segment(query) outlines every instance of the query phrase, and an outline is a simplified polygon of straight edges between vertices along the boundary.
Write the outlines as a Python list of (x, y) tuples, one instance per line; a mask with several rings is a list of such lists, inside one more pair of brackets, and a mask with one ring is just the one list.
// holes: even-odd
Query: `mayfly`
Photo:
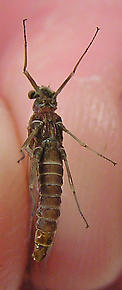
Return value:
[(61, 195), (62, 191), (61, 187), (63, 183), (62, 176), (63, 178), (63, 161), (64, 161), (68, 177), (70, 187), (74, 196), (79, 212), (87, 227), (89, 226), (87, 221), (82, 212), (77, 198), (71, 174), (69, 167), (65, 150), (62, 144), (63, 140), (63, 131), (70, 135), (72, 137), (82, 146), (88, 149), (105, 159), (116, 165), (114, 161), (97, 152), (86, 144), (82, 142), (67, 129), (63, 124), (60, 116), (55, 113), (57, 107), (57, 103), (56, 99), (58, 95), (75, 73), (79, 64), (93, 42), (99, 30), (98, 26), (93, 38), (84, 52), (80, 57), (72, 71), (56, 91), (54, 91), (48, 87), (44, 86), (38, 86), (35, 81), (27, 70), (27, 47), (26, 24), (26, 19), (23, 20), (24, 34), (24, 65), (23, 72), (30, 82), (34, 90), (31, 90), (28, 94), (29, 99), (35, 99), (33, 106), (34, 113), (30, 119), (28, 129), (28, 137), (21, 148), (20, 153), (21, 151), (22, 156), (18, 161), (18, 163), (25, 158), (24, 150), (27, 152), (32, 162), (30, 186), (31, 192), (34, 190), (34, 184), (35, 174), (38, 185), (38, 203), (36, 211), (36, 225), (34, 246), (34, 250), (32, 256), (35, 261), (40, 262), (46, 255), (53, 242), (57, 224), (57, 220), (60, 214)]

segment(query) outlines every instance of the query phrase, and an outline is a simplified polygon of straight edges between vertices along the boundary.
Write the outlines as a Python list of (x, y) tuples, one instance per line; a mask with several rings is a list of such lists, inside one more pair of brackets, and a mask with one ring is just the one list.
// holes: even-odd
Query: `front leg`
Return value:
[(115, 166), (117, 163), (107, 157), (100, 153), (95, 150), (87, 145), (87, 144), (81, 141), (73, 134), (71, 134), (73, 133), (69, 131), (62, 123), (63, 122), (57, 122), (57, 124), (62, 130), (63, 131), (70, 135), (73, 139), (77, 141), (80, 145), (96, 154), (97, 155), (103, 158), (104, 159), (105, 159), (110, 162)]
[(40, 130), (43, 125), (43, 122), (41, 121), (36, 120), (32, 122), (32, 125), (34, 125), (34, 128), (31, 133), (22, 146), (20, 152), (22, 156), (17, 162), (20, 163), (20, 161), (22, 161), (25, 157), (24, 149), (27, 153), (28, 153), (31, 158), (33, 157), (33, 151), (30, 147), (30, 143), (33, 138), (37, 135), (39, 130)]

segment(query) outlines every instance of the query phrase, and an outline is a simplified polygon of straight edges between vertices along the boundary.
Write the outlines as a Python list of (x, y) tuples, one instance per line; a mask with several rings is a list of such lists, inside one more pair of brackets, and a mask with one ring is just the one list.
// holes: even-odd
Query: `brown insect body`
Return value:
[[(88, 149), (103, 158), (109, 161), (114, 165), (116, 165), (116, 163), (90, 147), (85, 143), (81, 141), (66, 128), (63, 124), (60, 116), (59, 116), (54, 112), (57, 108), (57, 102), (56, 100), (57, 96), (62, 90), (75, 73), (78, 66), (84, 56), (93, 42), (99, 30), (98, 26), (91, 41), (86, 49), (80, 57), (72, 71), (56, 91), (57, 92), (52, 91), (49, 87), (42, 86), (38, 86), (30, 74), (27, 70), (27, 50), (26, 27), (25, 25), (26, 19), (23, 20), (24, 32), (25, 56), (23, 72), (30, 82), (34, 89), (28, 93), (29, 99), (35, 99), (33, 107), (34, 114), (32, 116), (29, 122), (28, 131), (28, 137), (21, 148), (20, 153), (21, 151), (22, 156), (18, 161), (18, 163), (25, 158), (24, 150), (28, 153), (32, 162), (30, 178), (30, 191), (33, 202), (33, 209), (32, 213), (36, 212), (36, 220), (35, 241), (33, 255), (32, 255), (35, 261), (40, 262), (46, 255), (48, 250), (52, 244), (56, 230), (57, 224), (57, 220), (60, 214), (61, 193), (62, 193), (61, 187), (63, 182), (62, 180), (63, 172), (62, 161), (64, 161), (68, 177), (70, 187), (74, 196), (79, 212), (87, 227), (89, 226), (80, 208), (79, 202), (78, 202), (74, 186), (65, 151), (62, 145), (63, 138), (62, 133), (64, 131), (72, 137), (82, 146)], [(38, 201), (35, 209), (35, 196), (34, 198), (35, 183), (37, 183), (38, 193)]]
[[(42, 126), (32, 141), (30, 147), (33, 153), (33, 157), (32, 157), (35, 161), (37, 169), (38, 191), (39, 196), (38, 203), (38, 207), (36, 211), (37, 220), (36, 222), (35, 243), (33, 257), (38, 262), (42, 260), (45, 256), (48, 250), (52, 244), (55, 233), (57, 226), (57, 220), (60, 215), (61, 192), (62, 194), (61, 186), (63, 182), (62, 178), (63, 172), (61, 150), (63, 150), (62, 143), (62, 130), (58, 127), (58, 122), (61, 122), (61, 118), (53, 111), (57, 108), (50, 107), (50, 99), (44, 95), (43, 104), (43, 108), (40, 107), (40, 101), (42, 104), (42, 97), (37, 99), (36, 100), (33, 107), (35, 111), (29, 122), (28, 135), (29, 137), (34, 127), (38, 126), (38, 122), (41, 121)], [(49, 89), (47, 87), (47, 94)]]

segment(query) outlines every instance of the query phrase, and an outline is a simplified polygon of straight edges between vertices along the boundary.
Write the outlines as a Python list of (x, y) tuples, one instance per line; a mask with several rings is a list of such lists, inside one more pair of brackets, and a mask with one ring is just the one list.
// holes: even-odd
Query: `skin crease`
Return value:
[[(102, 289), (122, 289), (121, 279), (117, 280), (121, 270), (121, 208), (120, 195), (121, 189), (120, 172), (121, 156), (120, 152), (121, 144), (121, 113), (122, 109), (120, 79), (120, 5), (121, 1), (113, 2), (104, 1), (101, 5), (99, 1), (88, 1), (81, 5), (81, 1), (41, 1), (33, 5), (34, 1), (11, 1), (11, 7), (8, 7), (5, 1), (1, 1), (1, 39), (1, 73), (0, 126), (1, 145), (0, 154), (1, 167), (0, 172), (1, 184), (0, 207), (0, 227), (1, 231), (0, 246), (0, 273), (1, 289), (20, 289), (25, 290), (29, 284), (30, 289), (37, 289), (70, 290), (75, 289), (79, 290)], [(61, 210), (61, 215), (56, 236), (55, 243), (47, 260), (38, 265), (31, 260), (31, 249), (28, 254), (30, 203), (28, 192), (27, 159), (18, 166), (16, 162), (19, 158), (19, 151), (27, 135), (26, 128), (29, 118), (32, 113), (32, 101), (27, 99), (27, 94), (32, 88), (22, 73), (23, 57), (22, 19), (28, 17), (27, 32), (29, 44), (29, 49), (28, 53), (29, 63), (28, 69), (38, 84), (50, 85), (52, 89), (57, 89), (72, 69), (80, 55), (86, 47), (94, 34), (97, 25), (101, 28), (95, 41), (79, 67), (74, 77), (58, 97), (58, 108), (57, 113), (62, 116), (64, 125), (81, 140), (86, 142), (90, 146), (118, 163), (115, 167), (110, 163), (82, 148), (69, 136), (65, 134), (64, 143), (80, 205), (90, 225), (87, 231), (83, 222), (80, 217), (67, 180), (66, 174), (64, 174), (63, 199)], [(26, 263), (30, 264), (26, 272)]]

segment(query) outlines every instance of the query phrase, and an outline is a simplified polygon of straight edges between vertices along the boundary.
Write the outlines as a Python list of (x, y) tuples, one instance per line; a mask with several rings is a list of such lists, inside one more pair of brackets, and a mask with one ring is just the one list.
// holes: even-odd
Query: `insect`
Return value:
[(60, 214), (61, 195), (62, 191), (61, 187), (63, 183), (62, 176), (63, 178), (63, 163), (64, 161), (70, 186), (74, 196), (79, 212), (85, 223), (87, 228), (89, 226), (87, 221), (81, 210), (76, 194), (71, 173), (69, 167), (65, 150), (62, 144), (63, 140), (63, 131), (65, 132), (75, 139), (79, 144), (95, 153), (99, 156), (109, 161), (114, 165), (117, 165), (114, 161), (97, 152), (86, 144), (82, 142), (67, 129), (63, 124), (60, 116), (55, 113), (57, 106), (57, 102), (56, 100), (57, 96), (62, 90), (75, 73), (79, 64), (93, 42), (99, 30), (97, 26), (94, 36), (86, 49), (79, 59), (72, 71), (56, 91), (54, 91), (48, 87), (44, 86), (38, 86), (35, 81), (27, 70), (27, 47), (26, 24), (26, 19), (23, 20), (24, 36), (24, 67), (23, 72), (30, 82), (34, 89), (27, 94), (30, 99), (35, 99), (33, 106), (33, 110), (34, 112), (30, 119), (28, 129), (28, 137), (21, 148), (20, 152), (22, 156), (18, 161), (18, 163), (25, 158), (24, 150), (27, 152), (31, 160), (31, 170), (30, 189), (34, 203), (35, 203), (33, 194), (35, 179), (38, 185), (38, 204), (36, 210), (36, 218), (34, 248), (32, 256), (35, 261), (39, 262), (47, 255), (48, 249), (52, 246), (57, 226), (57, 220)]

